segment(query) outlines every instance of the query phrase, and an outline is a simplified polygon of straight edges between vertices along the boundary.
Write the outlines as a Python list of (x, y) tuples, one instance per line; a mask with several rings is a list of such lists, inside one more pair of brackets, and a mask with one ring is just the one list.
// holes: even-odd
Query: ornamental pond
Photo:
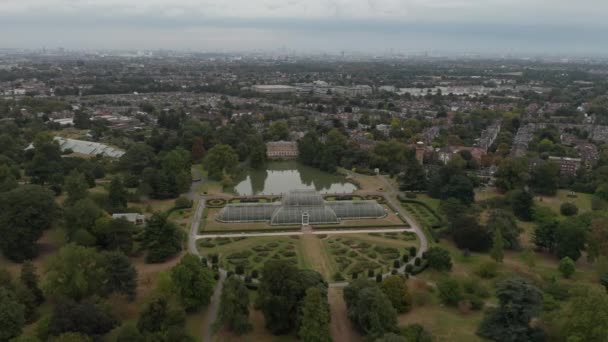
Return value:
[(312, 167), (304, 165), (295, 161), (275, 161), (268, 162), (265, 168), (248, 170), (240, 175), (235, 179), (235, 186), (226, 190), (241, 196), (262, 195), (279, 195), (295, 189), (314, 189), (321, 193), (351, 193), (357, 189), (355, 185), (347, 181), (345, 176), (328, 173)]

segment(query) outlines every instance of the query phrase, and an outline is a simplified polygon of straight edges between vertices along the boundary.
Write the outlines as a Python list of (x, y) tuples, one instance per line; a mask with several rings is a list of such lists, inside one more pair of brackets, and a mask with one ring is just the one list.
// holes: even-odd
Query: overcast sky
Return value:
[(409, 53), (430, 52), (465, 53), (537, 53), (583, 55), (608, 54), (608, 0), (213, 0), (0, 0), (0, 47), (29, 48), (45, 47), (135, 49), (187, 49), (201, 51), (241, 51), (286, 48), (301, 51), (352, 51), (384, 53), (390, 50)]

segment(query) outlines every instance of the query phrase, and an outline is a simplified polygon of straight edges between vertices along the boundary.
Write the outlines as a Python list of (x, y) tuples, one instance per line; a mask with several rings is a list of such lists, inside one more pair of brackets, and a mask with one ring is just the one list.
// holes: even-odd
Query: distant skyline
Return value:
[(602, 0), (281, 0), (235, 0), (231, 1), (183, 0), (4, 0), (0, 2), (0, 48), (19, 48), (63, 47), (71, 49), (170, 49), (212, 52), (226, 52), (287, 49), (303, 52), (338, 52), (343, 50), (370, 53), (384, 53), (390, 50), (403, 53), (436, 52), (457, 54), (468, 53), (495, 54), (560, 54), (578, 56), (608, 55), (608, 19), (608, 1)]

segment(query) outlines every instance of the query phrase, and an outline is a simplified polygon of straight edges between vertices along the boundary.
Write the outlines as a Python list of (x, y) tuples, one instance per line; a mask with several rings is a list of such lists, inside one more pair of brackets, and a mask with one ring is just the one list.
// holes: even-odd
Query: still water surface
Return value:
[(294, 189), (315, 189), (322, 193), (351, 193), (357, 189), (355, 185), (346, 181), (345, 177), (328, 173), (315, 168), (304, 165), (295, 161), (285, 161), (281, 162), (269, 162), (264, 169), (246, 171), (236, 179), (236, 185), (232, 188), (228, 190), (242, 196), (255, 195), (276, 195), (284, 193)]

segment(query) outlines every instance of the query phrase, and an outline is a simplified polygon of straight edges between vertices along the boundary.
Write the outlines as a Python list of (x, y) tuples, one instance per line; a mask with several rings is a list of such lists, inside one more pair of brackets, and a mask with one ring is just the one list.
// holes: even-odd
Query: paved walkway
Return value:
[(196, 235), (196, 239), (207, 238), (239, 237), (250, 237), (285, 236), (294, 236), (306, 234), (325, 235), (354, 234), (379, 233), (394, 232), (415, 232), (413, 229), (404, 227), (402, 228), (388, 228), (366, 229), (319, 230), (314, 230), (305, 231), (301, 230), (270, 232), (233, 233), (219, 234), (202, 234)]
[[(222, 289), (223, 289), (223, 284), (226, 278), (226, 271), (222, 269), (219, 270), (220, 276), (215, 288), (209, 304), (206, 309), (207, 311), (206, 320), (203, 324), (202, 329), (204, 334), (203, 337), (203, 342), (212, 342), (212, 326), (218, 315)], [(197, 247), (197, 238), (201, 220), (205, 205), (206, 199), (204, 196), (200, 196), (198, 200), (197, 206), (190, 228), (188, 242), (188, 252), (201, 257)], [(191, 192), (190, 194), (191, 198), (193, 197)]]

